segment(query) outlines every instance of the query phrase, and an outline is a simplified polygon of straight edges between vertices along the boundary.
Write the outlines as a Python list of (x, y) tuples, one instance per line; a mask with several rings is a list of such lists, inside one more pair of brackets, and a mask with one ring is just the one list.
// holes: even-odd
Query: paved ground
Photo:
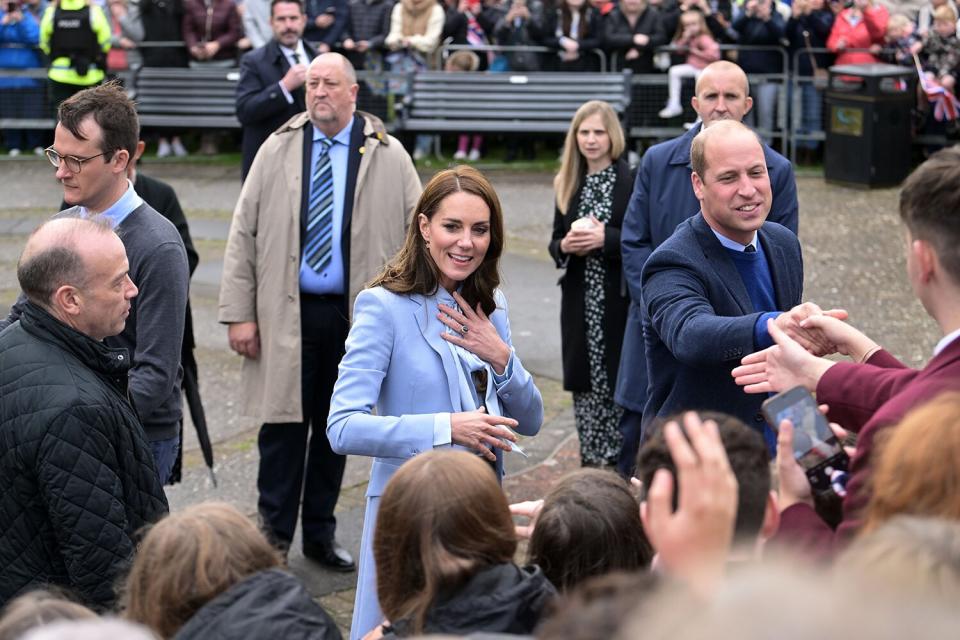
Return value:
[[(903, 237), (896, 213), (897, 190), (859, 191), (828, 185), (817, 175), (804, 175), (798, 180), (801, 204), (801, 237), (805, 253), (806, 297), (826, 307), (845, 307), (851, 312), (851, 321), (912, 365), (926, 361), (939, 332), (911, 295), (904, 276)], [(204, 500), (226, 500), (255, 515), (256, 425), (239, 415), (237, 394), (240, 360), (228, 351), (224, 329), (216, 323), (216, 301), (222, 253), (232, 209), (239, 192), (238, 168), (198, 165), (153, 164), (143, 170), (172, 184), (179, 194), (201, 256), (201, 264), (193, 279), (192, 296), (203, 395), (216, 455), (217, 488), (213, 488), (188, 426), (184, 482), (168, 491), (173, 509)], [(558, 274), (545, 250), (552, 224), (551, 176), (539, 173), (517, 174), (494, 172), (489, 174), (503, 201), (509, 240), (502, 270), (517, 351), (543, 391), (548, 416), (539, 436), (523, 443), (532, 457), (511, 459), (505, 488), (513, 500), (539, 496), (561, 475), (579, 464), (570, 400), (560, 385), (559, 305)], [(45, 216), (56, 210), (61, 194), (45, 161), (31, 158), (0, 162), (0, 276), (0, 306), (11, 303), (17, 292), (14, 267), (26, 234)], [(330, 573), (302, 558), (295, 543), (289, 564), (345, 629), (349, 625), (356, 575)], [(362, 525), (363, 497), (369, 465), (363, 458), (350, 458), (338, 510), (340, 541), (356, 554)]]

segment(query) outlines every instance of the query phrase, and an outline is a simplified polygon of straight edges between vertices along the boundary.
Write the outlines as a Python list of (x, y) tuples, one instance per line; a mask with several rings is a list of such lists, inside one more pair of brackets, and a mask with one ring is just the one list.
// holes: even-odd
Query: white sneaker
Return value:
[(20, 155), (21, 152), (19, 148), (8, 149), (8, 155), (11, 157), (16, 157)]
[(172, 150), (171, 146), (169, 142), (165, 140), (161, 140), (159, 143), (157, 153), (157, 158), (163, 158), (168, 157), (172, 154)]
[(466, 151), (461, 150), (457, 150), (453, 156), (454, 161), (455, 160), (463, 160), (467, 159), (468, 155)]
[(173, 154), (177, 157), (185, 157), (189, 155), (189, 152), (185, 148), (182, 143), (179, 139), (175, 139), (172, 143), (171, 146)]
[(480, 150), (475, 148), (470, 151), (468, 158), (469, 162), (475, 162), (481, 159), (481, 154)]
[(678, 105), (668, 105), (658, 113), (659, 117), (665, 119), (672, 118), (681, 115), (683, 111), (682, 107)]
[(37, 156), (41, 156), (41, 157), (45, 155), (45, 151), (43, 147), (37, 147), (33, 148), (33, 154)]

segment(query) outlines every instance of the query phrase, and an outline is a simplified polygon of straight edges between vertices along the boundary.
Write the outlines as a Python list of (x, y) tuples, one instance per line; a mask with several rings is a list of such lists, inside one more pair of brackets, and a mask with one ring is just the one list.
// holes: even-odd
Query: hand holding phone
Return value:
[(846, 495), (845, 487), (849, 458), (831, 429), (824, 415), (820, 413), (812, 395), (802, 387), (796, 387), (770, 398), (763, 403), (763, 413), (767, 420), (776, 430), (786, 419), (792, 423), (792, 438), (793, 456), (805, 473), (814, 494), (834, 493), (841, 497)]

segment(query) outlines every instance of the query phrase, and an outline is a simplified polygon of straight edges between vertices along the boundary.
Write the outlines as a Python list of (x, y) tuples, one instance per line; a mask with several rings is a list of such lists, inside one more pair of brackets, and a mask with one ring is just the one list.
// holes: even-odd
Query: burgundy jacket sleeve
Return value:
[(829, 419), (852, 432), (859, 432), (863, 426), (883, 404), (907, 385), (918, 375), (919, 371), (909, 368), (883, 349), (868, 359), (864, 365), (845, 362), (837, 363), (824, 374), (817, 385), (816, 394), (818, 402), (829, 404)]

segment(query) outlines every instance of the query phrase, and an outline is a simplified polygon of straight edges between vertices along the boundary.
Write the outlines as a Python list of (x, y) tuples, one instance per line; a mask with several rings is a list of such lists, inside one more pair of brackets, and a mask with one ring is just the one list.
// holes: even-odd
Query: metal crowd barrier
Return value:
[[(632, 80), (633, 86), (632, 99), (627, 123), (629, 137), (661, 139), (682, 135), (684, 129), (659, 118), (658, 111), (666, 104), (668, 75), (664, 72), (651, 74), (634, 74)], [(768, 143), (778, 139), (783, 149), (789, 145), (788, 104), (787, 96), (790, 83), (787, 51), (783, 48), (774, 46), (750, 46), (720, 45), (721, 54), (742, 51), (759, 51), (776, 52), (781, 58), (780, 70), (776, 73), (764, 74), (752, 74), (748, 76), (754, 101), (753, 112), (757, 110), (757, 87), (772, 84), (777, 86), (774, 127), (765, 129), (755, 128)], [(698, 117), (690, 105), (694, 83), (692, 78), (683, 83), (681, 102), (684, 109), (682, 120), (686, 123), (693, 123)], [(673, 46), (659, 47), (656, 53), (676, 51)], [(616, 68), (620, 57), (613, 57), (612, 63)]]
[[(463, 50), (499, 53), (526, 52), (541, 55), (557, 54), (558, 50), (548, 47), (543, 46), (521, 45), (458, 45), (445, 43), (441, 45), (441, 58), (445, 61), (451, 52)], [(608, 58), (606, 52), (600, 49), (592, 49), (585, 52), (585, 53), (597, 56), (599, 60), (600, 67), (599, 72), (603, 73), (608, 70)]]
[[(720, 49), (725, 55), (737, 51), (775, 51), (783, 58), (779, 73), (749, 75), (752, 92), (756, 103), (757, 87), (771, 83), (777, 86), (774, 129), (757, 129), (767, 141), (778, 141), (794, 163), (799, 149), (806, 142), (820, 143), (825, 140), (825, 123), (824, 92), (815, 76), (802, 76), (789, 70), (797, 68), (802, 56), (832, 52), (821, 48), (795, 50), (790, 60), (785, 49), (776, 47), (721, 45)], [(47, 98), (46, 68), (20, 69), (0, 69), (0, 129), (51, 129), (55, 126), (54, 111)], [(684, 128), (658, 118), (658, 112), (666, 102), (667, 73), (633, 74), (632, 81), (632, 100), (625, 119), (629, 137), (636, 139), (661, 139), (682, 135)], [(362, 70), (357, 73), (361, 86), (358, 98), (359, 108), (373, 113), (390, 125), (399, 123), (398, 110), (403, 107), (398, 96), (406, 94), (413, 76), (401, 73)], [(505, 53), (521, 51), (539, 54), (554, 54), (554, 50), (548, 47), (487, 45), (479, 47), (444, 43), (439, 53), (444, 59), (452, 52), (464, 49)], [(590, 54), (598, 56), (601, 69), (618, 71), (622, 61), (617, 52), (608, 56), (601, 50), (590, 50)], [(693, 81), (684, 81), (681, 103), (685, 106), (682, 122), (691, 123), (697, 118), (689, 104), (693, 86)], [(12, 89), (3, 86), (7, 78), (24, 78), (36, 80), (35, 86)], [(921, 135), (914, 138), (914, 144), (948, 144), (945, 136)], [(184, 46), (182, 41), (140, 42), (139, 48)], [(130, 73), (119, 73), (120, 80), (131, 90), (135, 90), (135, 81)], [(820, 116), (811, 122), (808, 112), (818, 110)], [(671, 47), (661, 47), (657, 51), (671, 51)], [(31, 108), (25, 111), (22, 104), (29, 104)], [(869, 51), (865, 49), (851, 49), (856, 52)], [(803, 101), (807, 92), (806, 109)]]

